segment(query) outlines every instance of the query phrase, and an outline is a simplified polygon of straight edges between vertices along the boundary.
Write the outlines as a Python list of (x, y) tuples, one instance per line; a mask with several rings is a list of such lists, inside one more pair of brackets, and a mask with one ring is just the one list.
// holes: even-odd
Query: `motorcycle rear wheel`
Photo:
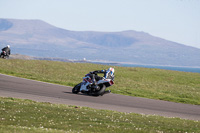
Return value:
[(104, 94), (106, 87), (104, 84), (101, 84), (99, 85), (100, 89), (99, 91), (96, 91), (92, 93), (93, 96), (97, 96), (101, 95), (102, 96)]

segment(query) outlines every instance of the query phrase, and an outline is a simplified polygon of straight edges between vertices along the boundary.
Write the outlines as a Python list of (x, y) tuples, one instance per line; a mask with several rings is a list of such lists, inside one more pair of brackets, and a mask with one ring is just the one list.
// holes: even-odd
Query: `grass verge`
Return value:
[[(170, 101), (184, 103), (200, 105), (200, 74), (196, 73), (182, 72), (158, 69), (147, 68), (129, 67), (122, 67), (114, 66), (115, 70), (115, 82), (114, 86), (110, 87), (112, 93), (133, 96)], [(31, 60), (19, 60), (15, 59), (11, 60), (6, 60), (0, 59), (0, 73), (31, 79), (47, 82), (65, 85), (69, 86), (73, 86), (82, 81), (82, 77), (89, 72), (95, 70), (103, 69), (107, 69), (109, 66), (95, 64), (83, 63), (71, 63), (51, 61)]]
[(69, 106), (60, 104), (42, 103), (29, 100), (25, 100), (12, 98), (4, 98), (0, 97), (0, 132), (6, 133), (15, 132), (21, 132), (19, 133), (27, 132), (31, 132), (35, 133), (40, 132), (51, 132), (55, 133), (70, 132), (78, 132), (82, 133), (97, 132), (111, 132), (120, 133), (124, 132), (154, 133), (159, 133), (166, 132), (164, 133), (173, 132), (200, 132), (200, 122), (198, 121), (186, 120), (178, 118), (167, 118), (159, 116), (146, 115), (142, 115), (131, 113), (123, 113), (114, 111), (100, 110), (88, 108), (87, 107)]

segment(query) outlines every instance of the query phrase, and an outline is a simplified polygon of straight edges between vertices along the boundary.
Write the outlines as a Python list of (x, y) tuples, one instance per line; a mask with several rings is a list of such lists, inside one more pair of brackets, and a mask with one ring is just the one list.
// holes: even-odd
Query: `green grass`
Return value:
[(134, 133), (132, 132), (147, 133), (161, 133), (163, 132), (168, 133), (172, 132), (176, 133), (181, 132), (200, 132), (200, 122), (198, 121), (186, 120), (178, 118), (167, 118), (159, 116), (145, 115), (136, 114), (132, 113), (124, 113), (113, 111), (100, 110), (88, 108), (86, 107), (70, 106), (59, 104), (43, 103), (35, 102), (30, 100), (26, 100), (11, 98), (4, 98), (0, 97), (0, 132), (5, 133), (21, 132), (19, 133), (27, 132), (31, 133), (44, 132), (60, 133), (69, 132), (76, 132), (85, 133), (94, 132), (99, 133), (97, 132), (112, 133), (110, 132), (118, 133), (127, 132)]
[[(115, 84), (109, 88), (113, 93), (147, 98), (164, 100), (169, 101), (192, 104), (200, 105), (200, 74), (198, 73), (181, 72), (175, 71), (156, 69), (149, 68), (129, 67), (122, 67), (114, 66), (115, 70)], [(0, 73), (31, 79), (59, 84), (70, 86), (73, 86), (82, 81), (82, 77), (89, 72), (95, 70), (103, 69), (107, 69), (109, 66), (95, 64), (83, 63), (71, 63), (50, 61), (28, 60), (4, 60), (0, 59)]]

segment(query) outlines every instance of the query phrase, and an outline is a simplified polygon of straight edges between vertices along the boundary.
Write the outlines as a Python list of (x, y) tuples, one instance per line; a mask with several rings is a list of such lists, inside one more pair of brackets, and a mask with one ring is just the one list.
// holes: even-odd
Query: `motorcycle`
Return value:
[[(97, 83), (94, 83), (89, 75), (90, 74), (85, 75), (85, 77), (83, 77), (83, 81), (75, 86), (72, 90), (72, 93), (76, 94), (80, 93), (78, 92), (89, 94), (87, 95), (98, 96), (102, 96), (107, 93), (108, 93), (112, 92), (110, 90), (106, 91), (105, 92), (106, 88), (107, 88), (113, 85), (114, 83), (114, 73), (108, 73), (108, 75), (107, 76), (102, 78), (101, 80), (97, 81), (95, 82)], [(85, 91), (80, 91), (80, 90), (84, 90)], [(113, 69), (114, 71), (114, 68)]]
[(7, 51), (2, 51), (0, 57), (4, 59), (7, 59), (9, 57), (6, 52)]

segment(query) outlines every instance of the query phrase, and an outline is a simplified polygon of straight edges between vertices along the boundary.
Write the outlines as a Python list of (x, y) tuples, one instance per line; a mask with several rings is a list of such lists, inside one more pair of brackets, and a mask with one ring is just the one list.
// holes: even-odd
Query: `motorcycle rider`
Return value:
[[(89, 76), (91, 79), (93, 83), (93, 85), (97, 85), (95, 84), (100, 80), (108, 78), (110, 78), (115, 77), (111, 75), (114, 75), (114, 68), (110, 67), (109, 69), (105, 70), (98, 70), (90, 72), (84, 76)], [(104, 75), (104, 77), (102, 77), (98, 76), (98, 73), (103, 73)], [(83, 88), (79, 91), (88, 91), (88, 89), (84, 88)], [(104, 93), (110, 92), (110, 90), (106, 92)]]
[(2, 55), (5, 50), (5, 52), (7, 57), (9, 57), (10, 53), (11, 53), (10, 46), (11, 45), (7, 45), (7, 46), (3, 48), (1, 53)]
[[(90, 76), (93, 82), (93, 84), (96, 84), (96, 81), (103, 80), (101, 79), (107, 78), (111, 78), (109, 77), (111, 73), (111, 75), (114, 74), (114, 68), (110, 67), (109, 69), (105, 70), (99, 70), (93, 71), (88, 74), (88, 76)], [(101, 77), (97, 75), (99, 73), (104, 73), (104, 77)]]

